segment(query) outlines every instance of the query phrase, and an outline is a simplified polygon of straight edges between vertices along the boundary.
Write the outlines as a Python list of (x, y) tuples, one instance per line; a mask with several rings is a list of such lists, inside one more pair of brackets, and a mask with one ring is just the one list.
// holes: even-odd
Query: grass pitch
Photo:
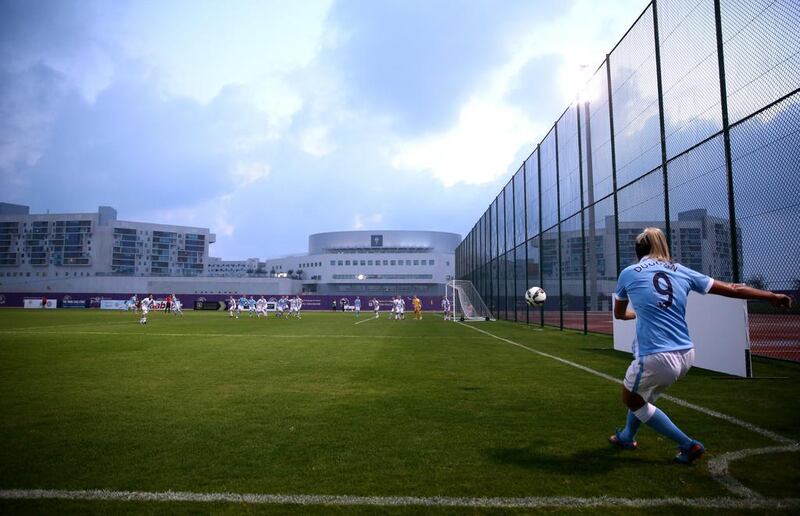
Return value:
[[(605, 440), (625, 419), (618, 384), (427, 313), (422, 321), (394, 322), (385, 317), (359, 324), (352, 314), (305, 313), (302, 320), (229, 319), (227, 313), (189, 312), (182, 318), (154, 312), (143, 327), (134, 314), (102, 311), (32, 311), (0, 310), (0, 489), (38, 489), (216, 493), (497, 498), (502, 497), (617, 497), (641, 499), (731, 497), (731, 493), (708, 473), (707, 461), (726, 452), (776, 445), (773, 441), (749, 430), (665, 400), (658, 403), (681, 428), (707, 445), (707, 457), (690, 468), (671, 463), (675, 446), (644, 426), (639, 435), (640, 449), (632, 453), (612, 449)], [(793, 440), (800, 441), (800, 365), (755, 359), (756, 375), (786, 378), (778, 380), (721, 380), (717, 374), (695, 369), (668, 393), (770, 430)], [(1, 512), (259, 512), (316, 513), (343, 512), (435, 513), (500, 512), (496, 509), (423, 507), (250, 505), (231, 503), (33, 500), (0, 500)], [(611, 338), (498, 322), (474, 324), (492, 334), (622, 379), (631, 357), (612, 350)], [(730, 473), (746, 486), (770, 498), (800, 498), (800, 452), (752, 456), (730, 464)], [(601, 508), (601, 512), (630, 513), (630, 509)], [(667, 507), (646, 512), (667, 514), (678, 509)]]

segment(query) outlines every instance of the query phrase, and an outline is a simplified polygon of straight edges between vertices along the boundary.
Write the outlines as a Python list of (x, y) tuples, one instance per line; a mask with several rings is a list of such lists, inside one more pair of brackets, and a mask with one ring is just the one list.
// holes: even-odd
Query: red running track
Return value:
[[(751, 354), (755, 355), (785, 360), (800, 361), (800, 314), (749, 314)], [(607, 334), (613, 334), (612, 312), (587, 312), (587, 319), (588, 331)], [(583, 312), (570, 311), (563, 314), (564, 328), (583, 330)], [(558, 312), (545, 312), (545, 325), (559, 326), (561, 319)], [(530, 312), (530, 324), (540, 324), (540, 317), (538, 312)], [(527, 319), (525, 311), (518, 311), (516, 320), (523, 322)], [(499, 314), (504, 315), (509, 319), (514, 320), (514, 311)]]

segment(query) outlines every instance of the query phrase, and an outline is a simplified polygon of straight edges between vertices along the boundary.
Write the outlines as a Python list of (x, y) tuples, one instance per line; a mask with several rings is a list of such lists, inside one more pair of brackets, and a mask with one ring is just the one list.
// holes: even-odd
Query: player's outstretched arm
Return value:
[(790, 308), (792, 304), (792, 299), (787, 295), (759, 289), (742, 284), (734, 284), (714, 279), (709, 293), (732, 298), (745, 299), (762, 300), (770, 302), (773, 306), (781, 308)]
[(614, 318), (621, 320), (632, 320), (636, 318), (635, 312), (628, 307), (629, 303), (628, 299), (614, 299)]

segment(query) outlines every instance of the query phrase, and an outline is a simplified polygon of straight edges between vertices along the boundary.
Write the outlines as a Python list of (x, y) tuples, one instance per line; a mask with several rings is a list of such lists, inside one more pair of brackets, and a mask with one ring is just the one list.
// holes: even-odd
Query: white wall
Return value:
[[(713, 371), (742, 377), (746, 377), (749, 370), (749, 329), (746, 301), (719, 296), (691, 293), (688, 298), (686, 318), (690, 334), (695, 346), (695, 366)], [(622, 321), (614, 319), (614, 349), (631, 353), (635, 334), (635, 321)]]

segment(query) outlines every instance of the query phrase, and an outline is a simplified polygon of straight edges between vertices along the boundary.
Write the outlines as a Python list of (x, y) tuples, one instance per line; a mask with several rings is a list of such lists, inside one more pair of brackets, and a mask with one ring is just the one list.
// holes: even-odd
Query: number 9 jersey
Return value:
[(619, 277), (614, 296), (616, 300), (629, 300), (636, 315), (636, 339), (633, 344), (633, 354), (638, 357), (659, 353), (689, 349), (693, 348), (685, 317), (687, 299), (690, 291), (706, 294), (711, 288), (714, 279), (676, 263), (665, 262), (644, 257), (641, 261), (624, 269)]

